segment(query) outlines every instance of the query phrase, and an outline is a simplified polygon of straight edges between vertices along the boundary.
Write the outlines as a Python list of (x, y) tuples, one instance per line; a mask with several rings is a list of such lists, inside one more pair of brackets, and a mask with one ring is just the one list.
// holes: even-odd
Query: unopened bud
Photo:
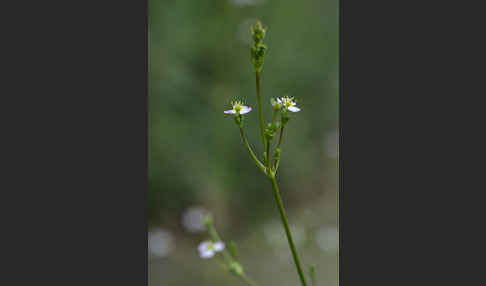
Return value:
[(230, 272), (234, 274), (239, 276), (243, 274), (243, 269), (241, 265), (237, 262), (233, 261), (235, 262), (231, 262), (229, 269), (230, 269)]
[(258, 72), (262, 71), (264, 61), (265, 53), (266, 55), (267, 46), (262, 43), (266, 33), (266, 29), (262, 25), (260, 21), (257, 21), (251, 29), (252, 37), (254, 42), (251, 48), (251, 61), (254, 66), (255, 71)]
[(205, 215), (202, 219), (202, 223), (207, 227), (211, 226), (213, 224), (213, 220), (211, 215), (209, 214)]

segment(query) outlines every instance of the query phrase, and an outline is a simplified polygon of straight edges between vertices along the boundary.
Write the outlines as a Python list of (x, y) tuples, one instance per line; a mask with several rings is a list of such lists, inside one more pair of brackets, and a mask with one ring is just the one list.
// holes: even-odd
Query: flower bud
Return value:
[(211, 215), (209, 214), (205, 215), (202, 219), (202, 223), (207, 227), (211, 226), (213, 224), (213, 220)]
[(235, 261), (231, 262), (231, 263), (229, 268), (231, 273), (232, 273), (239, 276), (243, 274), (243, 270), (242, 266), (237, 262)]
[(260, 21), (257, 21), (253, 26), (251, 29), (252, 34), (252, 38), (253, 40), (256, 44), (260, 43), (260, 45), (263, 41), (264, 36), (265, 38), (266, 29), (265, 27), (264, 29)]
[(280, 103), (276, 100), (273, 98), (272, 99), (271, 97), (270, 102), (274, 110), (277, 111), (282, 107), (281, 103)]
[(262, 71), (264, 61), (265, 53), (266, 55), (267, 46), (263, 44), (263, 39), (266, 33), (266, 29), (262, 25), (260, 21), (257, 21), (251, 29), (252, 37), (254, 42), (251, 48), (250, 54), (251, 56), (251, 61), (254, 66), (255, 71), (258, 72)]

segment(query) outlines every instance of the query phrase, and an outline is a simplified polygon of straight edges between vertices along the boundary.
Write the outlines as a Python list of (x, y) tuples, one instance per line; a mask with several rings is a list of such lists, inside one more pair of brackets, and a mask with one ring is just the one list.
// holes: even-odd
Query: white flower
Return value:
[(210, 258), (214, 256), (216, 252), (220, 252), (224, 249), (225, 245), (224, 243), (220, 241), (216, 242), (208, 241), (204, 241), (199, 244), (198, 248), (199, 252), (201, 258)]
[(287, 109), (292, 112), (299, 112), (300, 110), (300, 108), (296, 107), (296, 104), (293, 98), (294, 97), (283, 97), (281, 98), (277, 98), (277, 104), (281, 105)]
[(234, 114), (238, 113), (241, 114), (245, 114), (251, 111), (252, 109), (253, 108), (243, 105), (243, 103), (239, 101), (234, 101), (236, 102), (231, 102), (233, 109), (224, 111), (225, 114)]

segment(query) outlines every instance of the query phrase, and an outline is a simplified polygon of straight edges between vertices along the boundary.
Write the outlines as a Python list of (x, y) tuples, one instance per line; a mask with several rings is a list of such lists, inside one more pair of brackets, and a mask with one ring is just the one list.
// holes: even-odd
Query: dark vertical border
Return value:
[[(340, 178), (339, 211), (340, 237), (340, 285), (435, 285), (464, 284), (478, 264), (470, 264), (464, 256), (458, 258), (456, 253), (477, 253), (477, 247), (467, 250), (468, 242), (458, 240), (459, 235), (469, 240), (466, 222), (472, 216), (463, 217), (463, 208), (473, 208), (471, 197), (465, 194), (470, 177), (459, 180), (460, 170), (468, 165), (463, 162), (452, 161), (454, 157), (472, 158), (477, 156), (466, 154), (470, 148), (455, 142), (463, 141), (471, 145), (466, 129), (471, 119), (458, 111), (470, 112), (465, 106), (471, 102), (463, 97), (472, 81), (461, 82), (461, 77), (470, 69), (454, 66), (454, 62), (478, 62), (467, 57), (471, 47), (457, 35), (465, 33), (469, 28), (459, 26), (463, 23), (471, 28), (472, 12), (458, 12), (461, 8), (470, 10), (470, 6), (460, 7), (456, 5), (448, 12), (443, 4), (440, 13), (427, 13), (436, 10), (435, 3), (414, 1), (403, 3), (384, 1), (356, 1), (340, 0), (340, 143), (339, 150)], [(467, 47), (468, 53), (457, 46)], [(454, 195), (447, 198), (447, 190)], [(454, 21), (450, 21), (450, 15), (454, 15)], [(342, 227), (345, 215), (346, 227)], [(469, 19), (464, 21), (458, 15)], [(448, 20), (439, 21), (442, 16)], [(477, 185), (470, 190), (478, 190)], [(451, 60), (458, 55), (460, 59)]]
[(9, 128), (2, 129), (2, 141), (9, 144), (2, 159), (6, 172), (2, 178), (2, 211), (10, 210), (1, 216), (8, 222), (2, 225), (2, 236), (9, 248), (1, 254), (9, 266), (1, 277), (9, 280), (7, 284), (84, 285), (147, 285), (147, 231), (146, 216), (147, 194), (147, 0), (78, 2), (23, 2), (14, 7), (4, 8), (12, 18), (2, 41), (8, 49), (6, 60), (1, 65), (9, 72), (1, 87), (10, 89), (1, 93), (11, 102), (3, 103)]

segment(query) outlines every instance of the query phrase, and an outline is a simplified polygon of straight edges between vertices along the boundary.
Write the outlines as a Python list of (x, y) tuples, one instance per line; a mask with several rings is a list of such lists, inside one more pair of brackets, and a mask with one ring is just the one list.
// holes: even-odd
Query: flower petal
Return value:
[(215, 242), (213, 245), (215, 251), (222, 251), (224, 249), (225, 245), (223, 242), (219, 241), (220, 242)]
[(240, 114), (245, 114), (251, 111), (252, 109), (251, 107), (245, 106), (241, 106), (242, 110), (241, 108)]
[(200, 257), (203, 258), (210, 258), (214, 256), (215, 252), (211, 250), (208, 250), (200, 252)]
[(208, 241), (204, 241), (200, 243), (198, 247), (199, 252), (203, 252), (207, 250), (209, 245), (212, 242)]
[(226, 114), (234, 114), (237, 112), (234, 110), (227, 110), (223, 112)]
[(294, 112), (299, 112), (300, 110), (301, 109), (295, 106), (290, 106), (292, 107), (288, 107), (288, 110)]

